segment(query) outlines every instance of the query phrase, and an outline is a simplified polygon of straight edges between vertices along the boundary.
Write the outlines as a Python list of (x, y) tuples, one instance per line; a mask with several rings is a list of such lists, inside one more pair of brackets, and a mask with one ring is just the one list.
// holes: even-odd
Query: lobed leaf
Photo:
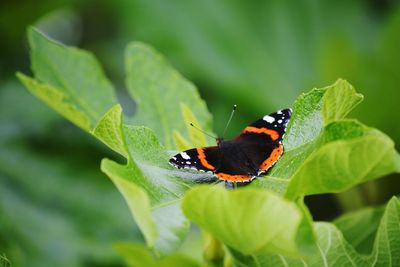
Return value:
[[(295, 199), (307, 194), (341, 191), (359, 183), (393, 172), (400, 171), (400, 155), (395, 151), (393, 142), (381, 132), (344, 118), (363, 98), (345, 80), (338, 80), (335, 84), (301, 95), (295, 103), (293, 115), (284, 140), (285, 153), (266, 178), (259, 178), (247, 188), (231, 192), (219, 187), (198, 187), (186, 194), (182, 205), (185, 215), (218, 238), (228, 246), (238, 264), (272, 265), (280, 263), (285, 266), (307, 263), (312, 266), (344, 264), (357, 266), (369, 260), (361, 257), (334, 226), (329, 224), (317, 224), (312, 228), (311, 219), (304, 206), (284, 199), (267, 190), (262, 190), (256, 187), (266, 188), (284, 195), (289, 199)], [(29, 29), (28, 33), (32, 54), (32, 68), (36, 79), (21, 74), (17, 75), (31, 92), (61, 114), (125, 157), (128, 162), (124, 165), (105, 159), (100, 167), (111, 179), (123, 195), (149, 246), (153, 247), (158, 255), (170, 254), (179, 246), (188, 229), (189, 223), (179, 208), (181, 199), (188, 188), (193, 185), (193, 180), (204, 175), (176, 170), (168, 165), (168, 154), (165, 148), (172, 149), (176, 146), (188, 148), (190, 141), (200, 146), (206, 145), (205, 137), (188, 126), (188, 122), (193, 122), (208, 132), (211, 122), (211, 117), (193, 85), (176, 72), (157, 52), (141, 43), (133, 43), (126, 48), (127, 87), (138, 106), (136, 115), (132, 118), (123, 118), (121, 106), (117, 105), (113, 89), (92, 55), (78, 49), (65, 47), (49, 40), (34, 29)], [(398, 259), (380, 248), (391, 250), (397, 255), (397, 239), (388, 233), (397, 233), (396, 224), (399, 200), (395, 199), (389, 203), (379, 227), (371, 260), (375, 265), (397, 263)], [(318, 239), (319, 255), (299, 258), (315, 250), (314, 230)]]
[[(159, 144), (157, 139), (153, 132), (145, 127), (115, 125), (108, 128), (121, 130), (120, 134), (128, 154), (128, 161), (127, 165), (122, 165), (107, 159), (103, 160), (101, 166), (102, 170), (111, 178), (126, 200), (134, 218), (145, 237), (147, 244), (161, 254), (168, 254), (174, 251), (180, 244), (188, 229), (189, 224), (186, 218), (182, 214), (179, 208), (179, 201), (184, 192), (189, 186), (188, 180), (176, 176), (181, 172), (171, 171), (172, 167), (168, 165), (168, 157), (163, 147)], [(118, 117), (122, 116), (121, 109), (116, 108), (113, 112), (108, 112), (100, 122), (108, 122), (116, 124), (122, 121), (108, 119), (107, 116)], [(119, 112), (119, 116), (115, 114)]]
[[(175, 147), (173, 137), (173, 132), (176, 131), (183, 135), (186, 140), (190, 140), (192, 133), (187, 124), (181, 122), (188, 118), (195, 118), (199, 122), (199, 126), (203, 127), (207, 131), (211, 131), (211, 116), (207, 111), (206, 105), (199, 95), (194, 85), (185, 79), (175, 70), (171, 67), (161, 55), (149, 47), (141, 43), (136, 42), (128, 45), (125, 54), (126, 75), (127, 75), (126, 81), (128, 90), (137, 103), (137, 112), (134, 118), (129, 121), (136, 125), (144, 125), (154, 130), (166, 148), (171, 149)], [(193, 142), (197, 143), (202, 140), (195, 138)], [(188, 105), (192, 114), (188, 114)]]
[(397, 153), (394, 148), (394, 144), (391, 139), (379, 131), (366, 127), (355, 121), (341, 121), (339, 122), (334, 122), (326, 127), (320, 136), (319, 145), (302, 164), (292, 176), (287, 188), (285, 195), (290, 198), (294, 198), (301, 195), (315, 194), (329, 192), (338, 192), (343, 191), (357, 184), (379, 177), (383, 176), (394, 171), (399, 171), (399, 163)]
[[(283, 141), (285, 150), (285, 153), (281, 160), (285, 168), (278, 165), (271, 171), (271, 175), (286, 178), (290, 178), (297, 169), (310, 154), (320, 145), (319, 138), (325, 126), (332, 122), (332, 117), (328, 114), (335, 114), (335, 120), (341, 120), (349, 112), (361, 101), (362, 97), (356, 93), (352, 86), (346, 81), (340, 79), (332, 85), (318, 89), (314, 89), (307, 93), (300, 95), (293, 105), (293, 114), (288, 126), (288, 129)], [(284, 157), (288, 157), (290, 164), (284, 161)], [(326, 107), (336, 108), (328, 112)], [(336, 94), (341, 98), (335, 98)], [(330, 103), (340, 103), (342, 105)]]
[(88, 132), (92, 129), (92, 123), (90, 119), (86, 113), (70, 102), (70, 97), (62, 91), (47, 84), (42, 83), (32, 78), (21, 73), (17, 73), (17, 76), (24, 85), (31, 93), (44, 102), (67, 119), (83, 129)]
[(198, 134), (194, 135), (188, 127), (179, 122), (184, 118), (192, 120), (207, 130), (210, 126), (211, 118), (193, 85), (182, 77), (155, 51), (143, 44), (133, 43), (127, 48), (126, 59), (128, 88), (138, 104), (138, 112), (134, 118), (123, 119), (122, 108), (117, 104), (114, 91), (94, 57), (86, 51), (67, 47), (50, 40), (35, 29), (29, 28), (28, 34), (31, 51), (32, 69), (35, 75), (34, 79), (20, 73), (16, 75), (32, 93), (69, 120), (92, 134), (112, 149), (127, 158), (127, 165), (122, 165), (110, 160), (102, 160), (102, 169), (111, 179), (123, 195), (149, 246), (153, 247), (158, 254), (171, 253), (179, 246), (189, 227), (189, 223), (180, 210), (179, 202), (185, 190), (190, 186), (192, 175), (175, 169), (168, 165), (168, 157), (167, 152), (150, 129), (131, 125), (127, 123), (152, 126), (159, 136), (169, 148), (172, 148), (172, 132), (178, 132), (188, 140), (195, 138), (204, 143), (204, 137)]
[[(290, 267), (300, 267), (304, 266), (315, 267), (323, 266), (327, 267), (336, 266), (352, 266), (356, 267), (373, 266), (399, 266), (400, 240), (400, 234), (399, 229), (400, 217), (398, 216), (400, 209), (400, 203), (399, 199), (394, 197), (389, 202), (380, 221), (377, 233), (374, 237), (375, 239), (373, 251), (367, 255), (358, 253), (355, 249), (344, 237), (342, 233), (334, 224), (322, 222), (318, 222), (314, 223), (314, 229), (317, 239), (317, 251), (312, 255), (300, 259), (286, 256), (282, 254), (272, 254), (269, 252), (256, 253), (252, 255), (245, 255), (242, 251), (230, 249), (230, 252), (234, 260), (236, 266), (263, 267), (275, 266)], [(350, 213), (346, 219), (346, 224), (360, 222), (358, 213), (355, 217)], [(364, 222), (357, 227), (368, 226)], [(351, 227), (357, 233), (361, 232)], [(381, 212), (379, 207), (377, 213)]]
[[(31, 51), (31, 58), (32, 70), (38, 83), (45, 84), (45, 88), (37, 88), (41, 86), (31, 83), (31, 87), (35, 87), (34, 92), (48, 101), (45, 102), (54, 108), (59, 103), (65, 103), (86, 116), (92, 129), (96, 125), (98, 121), (113, 105), (117, 103), (113, 87), (106, 77), (98, 62), (91, 53), (79, 49), (66, 47), (50, 40), (38, 31), (33, 28), (28, 28), (28, 38)], [(51, 103), (51, 99), (58, 100), (56, 103)], [(74, 117), (66, 117), (69, 119), (74, 119)], [(54, 93), (55, 89), (60, 93)], [(58, 111), (65, 109), (60, 107)]]
[[(308, 93), (300, 96), (295, 102), (293, 114), (283, 141), (285, 152), (278, 162), (265, 178), (261, 178), (253, 182), (253, 186), (265, 188), (275, 188), (276, 192), (283, 193), (287, 197), (293, 199), (302, 195), (343, 191), (357, 184), (394, 172), (400, 172), (400, 156), (395, 150), (393, 141), (384, 134), (372, 128), (367, 127), (356, 121), (343, 119), (362, 99), (362, 96), (356, 93), (353, 87), (345, 81), (339, 79), (335, 84), (321, 89), (314, 89)], [(278, 187), (276, 181), (280, 181)]]

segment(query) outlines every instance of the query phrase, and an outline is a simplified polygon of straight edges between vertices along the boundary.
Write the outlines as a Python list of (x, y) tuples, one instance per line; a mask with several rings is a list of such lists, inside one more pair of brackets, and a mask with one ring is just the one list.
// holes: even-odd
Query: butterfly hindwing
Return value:
[(246, 182), (252, 180), (257, 174), (258, 166), (255, 166), (238, 144), (234, 141), (222, 141), (220, 144), (220, 148), (222, 156), (220, 162), (219, 166), (215, 173), (216, 176), (221, 180), (232, 182)]
[(247, 156), (252, 161), (252, 165), (256, 166), (256, 170), (257, 176), (265, 172), (274, 165), (283, 153), (283, 146), (280, 140), (272, 143), (264, 144), (259, 144), (247, 142), (240, 142), (239, 140), (238, 145), (241, 149)]

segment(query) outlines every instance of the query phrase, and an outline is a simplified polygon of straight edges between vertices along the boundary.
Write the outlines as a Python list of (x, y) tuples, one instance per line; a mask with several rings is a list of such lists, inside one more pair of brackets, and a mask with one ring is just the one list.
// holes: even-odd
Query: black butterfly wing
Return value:
[(247, 142), (245, 143), (239, 142), (238, 145), (243, 153), (245, 154), (251, 163), (252, 166), (254, 166), (254, 170), (255, 176), (257, 176), (265, 172), (270, 168), (276, 163), (283, 153), (283, 146), (281, 141), (265, 144), (251, 143)]
[(187, 168), (194, 169), (199, 171), (212, 172), (214, 173), (218, 167), (220, 163), (220, 149), (216, 146), (212, 146), (214, 147), (196, 148), (190, 149), (179, 153), (174, 156), (169, 160), (170, 164), (178, 168)]
[(244, 182), (249, 181), (257, 175), (256, 169), (247, 167), (246, 155), (238, 149), (237, 145), (230, 141), (224, 141), (224, 143), (221, 147), (213, 146), (215, 147), (195, 148), (178, 153), (169, 160), (170, 164), (178, 168), (194, 169), (200, 171), (211, 172), (220, 180), (231, 182)]
[(247, 157), (251, 163), (256, 169), (257, 175), (267, 171), (271, 167), (274, 165), (283, 153), (283, 146), (281, 141), (286, 130), (287, 125), (290, 119), (292, 111), (291, 109), (283, 109), (273, 113), (269, 114), (247, 126), (234, 140), (237, 146)]
[(292, 109), (283, 109), (276, 112), (266, 115), (262, 118), (254, 122), (245, 128), (234, 140), (237, 141), (244, 141), (248, 140), (252, 142), (263, 143), (270, 143), (282, 140), (284, 134), (292, 113)]

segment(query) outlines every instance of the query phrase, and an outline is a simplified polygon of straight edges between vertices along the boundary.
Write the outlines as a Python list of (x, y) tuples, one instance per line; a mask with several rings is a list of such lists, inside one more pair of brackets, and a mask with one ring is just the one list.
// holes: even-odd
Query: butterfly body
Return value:
[(225, 140), (221, 138), (217, 138), (217, 146), (190, 149), (177, 154), (168, 161), (174, 166), (180, 168), (191, 168), (199, 171), (212, 172), (218, 179), (229, 182), (248, 182), (266, 171), (275, 164), (283, 152), (282, 140), (286, 127), (291, 115), (291, 109), (284, 109), (265, 116), (261, 119), (256, 121), (248, 126), (233, 140)]

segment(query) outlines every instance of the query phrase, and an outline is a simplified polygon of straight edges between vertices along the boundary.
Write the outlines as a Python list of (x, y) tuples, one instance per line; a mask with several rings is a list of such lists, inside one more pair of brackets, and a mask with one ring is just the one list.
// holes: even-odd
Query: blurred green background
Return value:
[[(99, 170), (100, 159), (104, 157), (118, 157), (103, 146), (46, 107), (27, 92), (16, 79), (14, 75), (17, 70), (29, 73), (29, 55), (25, 34), (26, 26), (33, 24), (50, 36), (66, 44), (80, 47), (94, 52), (117, 89), (125, 112), (131, 115), (135, 110), (135, 104), (125, 96), (123, 59), (124, 47), (129, 41), (138, 40), (148, 43), (165, 55), (179, 71), (196, 84), (214, 117), (214, 131), (221, 134), (233, 104), (238, 104), (238, 110), (226, 137), (232, 138), (248, 123), (277, 109), (290, 106), (299, 94), (312, 88), (329, 85), (340, 77), (348, 80), (365, 97), (364, 101), (350, 116), (387, 133), (400, 149), (400, 49), (400, 1), (389, 0), (349, 1), (327, 1), (305, 0), (301, 1), (175, 0), (128, 0), (108, 1), (54, 0), (28, 1), (2, 0), (0, 6), (0, 253), (5, 253), (15, 266), (120, 266), (121, 262), (112, 249), (112, 243), (121, 240), (142, 240), (121, 197), (110, 181)], [(343, 194), (309, 197), (307, 201), (315, 219), (331, 219), (343, 212), (364, 206), (384, 203), (391, 195), (400, 193), (399, 176), (391, 176), (376, 182), (371, 182)]]

